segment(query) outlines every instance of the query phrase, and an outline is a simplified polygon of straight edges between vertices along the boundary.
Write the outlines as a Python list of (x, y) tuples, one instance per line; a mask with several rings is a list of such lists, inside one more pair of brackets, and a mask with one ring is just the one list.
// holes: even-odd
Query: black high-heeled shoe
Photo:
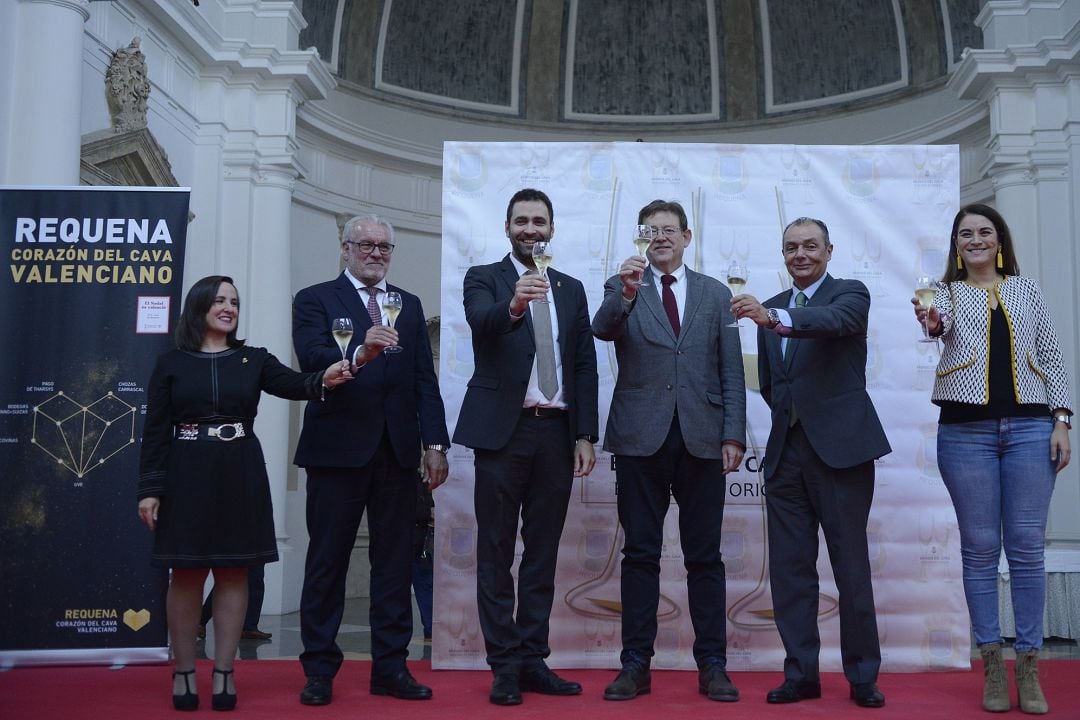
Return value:
[(215, 667), (212, 674), (223, 676), (222, 692), (212, 694), (212, 709), (219, 711), (230, 711), (235, 708), (237, 701), (237, 696), (235, 692), (231, 693), (228, 692), (228, 685), (229, 677), (233, 675), (234, 670), (224, 671)]
[(174, 680), (178, 676), (184, 677), (185, 691), (183, 694), (172, 694), (174, 709), (184, 711), (192, 711), (197, 710), (199, 703), (199, 698), (197, 694), (191, 690), (192, 682), (191, 677), (195, 675), (195, 669), (187, 671), (175, 671), (171, 674)]

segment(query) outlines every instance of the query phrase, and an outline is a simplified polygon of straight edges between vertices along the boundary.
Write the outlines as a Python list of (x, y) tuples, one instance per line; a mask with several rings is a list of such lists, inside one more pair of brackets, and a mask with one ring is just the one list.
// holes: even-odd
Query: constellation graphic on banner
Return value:
[(93, 469), (100, 466), (127, 447), (135, 443), (135, 413), (137, 408), (121, 400), (110, 391), (104, 396), (85, 406), (60, 391), (33, 408), (33, 430), (31, 442), (81, 479)]

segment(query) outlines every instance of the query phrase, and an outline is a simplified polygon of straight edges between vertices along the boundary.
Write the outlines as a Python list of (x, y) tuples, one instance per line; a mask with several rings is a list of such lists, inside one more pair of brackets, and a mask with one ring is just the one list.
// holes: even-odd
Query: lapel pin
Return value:
[(246, 364), (248, 362), (248, 358), (247, 357), (243, 357), (245, 358), (242, 358), (242, 364)]
[(561, 281), (557, 281), (556, 284), (557, 287), (561, 287)]

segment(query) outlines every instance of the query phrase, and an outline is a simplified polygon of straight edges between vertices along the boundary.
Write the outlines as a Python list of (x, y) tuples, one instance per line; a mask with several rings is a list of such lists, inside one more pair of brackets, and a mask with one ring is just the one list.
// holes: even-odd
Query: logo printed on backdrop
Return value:
[(144, 608), (136, 612), (131, 609), (126, 610), (123, 615), (123, 620), (124, 624), (136, 632), (140, 630), (150, 622), (150, 611)]
[(459, 196), (480, 197), (478, 191), (486, 185), (488, 181), (487, 161), (482, 152), (474, 150), (463, 149), (461, 153), (456, 154), (447, 167), (450, 180), (450, 190)]
[(932, 205), (940, 207), (947, 207), (949, 202), (949, 194), (946, 188), (944, 171), (947, 167), (947, 152), (944, 148), (938, 149), (933, 146), (913, 146), (910, 155), (913, 170), (912, 183), (912, 203), (920, 205)]
[(873, 152), (859, 151), (854, 151), (849, 154), (843, 170), (843, 184), (848, 193), (854, 198), (868, 200), (874, 196), (880, 184), (880, 177), (877, 165), (877, 157)]
[(970, 655), (970, 636), (967, 631), (960, 633), (956, 632), (956, 625), (947, 614), (931, 614), (924, 619), (925, 626), (921, 648), (925, 665), (933, 670), (956, 668), (957, 662), (965, 662)]
[(779, 154), (784, 173), (781, 179), (786, 201), (802, 206), (815, 204), (815, 184), (810, 172), (811, 165), (810, 150), (807, 146), (784, 145), (779, 148)]
[(712, 171), (712, 185), (720, 194), (720, 200), (727, 202), (745, 199), (744, 192), (746, 188), (747, 181), (743, 156), (743, 146), (735, 145), (731, 146), (721, 146)]
[(679, 170), (681, 159), (677, 151), (670, 149), (651, 148), (648, 153), (652, 167), (652, 184), (656, 186), (681, 184), (682, 180)]
[(583, 187), (594, 193), (607, 193), (611, 191), (613, 178), (613, 159), (610, 151), (597, 151), (589, 154), (583, 161), (581, 174)]

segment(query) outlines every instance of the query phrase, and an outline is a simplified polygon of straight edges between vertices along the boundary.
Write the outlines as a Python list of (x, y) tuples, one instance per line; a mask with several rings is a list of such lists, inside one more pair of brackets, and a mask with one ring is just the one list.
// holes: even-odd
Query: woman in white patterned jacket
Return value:
[(1038, 680), (1037, 656), (1042, 645), (1045, 589), (1044, 549), (1046, 520), (1057, 473), (1069, 463), (1071, 415), (1066, 373), (1054, 328), (1039, 287), (1032, 279), (1019, 276), (1012, 238), (1003, 217), (991, 207), (976, 204), (961, 208), (954, 221), (946, 271), (929, 312), (914, 299), (917, 319), (944, 344), (931, 401), (940, 407), (937, 452), (939, 470), (953, 502), (959, 525), (964, 587), (975, 637), (984, 663), (983, 708), (992, 712), (1006, 712), (1011, 706), (998, 617), (998, 562), (1002, 543), (1008, 560), (1016, 630), (1016, 678), (1020, 710), (1042, 714), (1049, 710)]

